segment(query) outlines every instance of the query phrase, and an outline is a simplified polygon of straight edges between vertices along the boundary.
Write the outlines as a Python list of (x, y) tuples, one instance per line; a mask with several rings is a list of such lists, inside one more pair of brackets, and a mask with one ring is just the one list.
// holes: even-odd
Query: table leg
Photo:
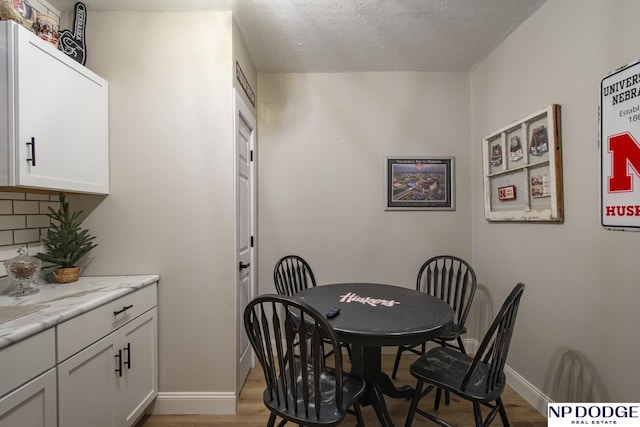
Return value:
[(414, 390), (409, 386), (404, 386), (398, 389), (387, 375), (381, 371), (381, 347), (371, 347), (359, 345), (352, 345), (351, 357), (352, 365), (352, 372), (360, 376), (365, 380), (366, 386), (365, 392), (360, 402), (362, 406), (372, 405), (382, 426), (392, 426), (394, 425), (388, 412), (384, 398), (385, 394), (393, 398), (412, 398)]
[(385, 403), (383, 391), (381, 386), (377, 380), (371, 379), (366, 382), (365, 397), (366, 395), (368, 402), (364, 405), (372, 405), (380, 422), (381, 426), (390, 427), (394, 426)]
[(383, 393), (393, 398), (404, 398), (409, 399), (413, 397), (415, 389), (409, 385), (405, 385), (398, 388), (395, 386), (389, 376), (382, 371), (380, 375), (380, 380), (381, 386)]

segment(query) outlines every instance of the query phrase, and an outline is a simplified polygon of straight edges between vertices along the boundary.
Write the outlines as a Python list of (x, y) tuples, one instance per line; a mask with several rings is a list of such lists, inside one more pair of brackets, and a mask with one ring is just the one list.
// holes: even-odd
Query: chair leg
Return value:
[(474, 401), (473, 403), (475, 423), (476, 427), (484, 427), (484, 424), (481, 411), (480, 403)]
[(399, 346), (397, 352), (392, 373), (392, 378), (395, 379), (399, 365), (400, 360), (403, 349), (403, 347), (401, 346)]
[(364, 427), (365, 425), (364, 420), (362, 414), (361, 408), (358, 402), (355, 402), (353, 406), (354, 406), (354, 411), (356, 416), (357, 422), (357, 423), (356, 427)]
[[(434, 404), (434, 409), (436, 412), (439, 408), (440, 401), (442, 393), (442, 389), (438, 388), (436, 392), (436, 396)], [(449, 391), (445, 390), (445, 405), (449, 406), (450, 402), (450, 395)]]
[(275, 425), (276, 415), (272, 413), (269, 418), (268, 422), (267, 427), (273, 427)]
[(436, 393), (434, 405), (434, 410), (437, 411), (439, 410), (439, 406), (442, 393), (442, 389), (441, 388), (437, 388)]
[(424, 383), (420, 379), (417, 383), (412, 401), (410, 406), (405, 424), (405, 427), (410, 427), (413, 421), (416, 412), (417, 406), (422, 390)]
[(500, 396), (496, 400), (496, 405), (498, 405), (500, 415), (502, 423), (504, 427), (509, 427), (510, 425), (506, 412), (504, 405)]
[(459, 335), (457, 338), (457, 343), (458, 341), (459, 348), (462, 353), (466, 355), (467, 354), (461, 337)]
[[(460, 336), (457, 337), (457, 341), (459, 348), (459, 349), (463, 354), (467, 354), (464, 345)], [(438, 410), (439, 406), (439, 402), (441, 394), (441, 389), (437, 389), (436, 401), (434, 407), (436, 411)], [(450, 405), (450, 395), (449, 391), (445, 391), (445, 405)], [(445, 341), (443, 341), (441, 345), (446, 346)]]

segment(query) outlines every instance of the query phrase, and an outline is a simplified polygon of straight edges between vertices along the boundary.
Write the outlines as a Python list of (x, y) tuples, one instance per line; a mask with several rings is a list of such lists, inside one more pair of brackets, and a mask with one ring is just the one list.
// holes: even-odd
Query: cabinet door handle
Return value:
[(122, 350), (118, 350), (118, 352), (115, 356), (117, 366), (115, 370), (119, 377), (122, 377)]
[(131, 369), (131, 344), (129, 343), (127, 343), (127, 345), (125, 349), (123, 350), (126, 352), (127, 356), (127, 358), (124, 364), (127, 368), (127, 369)]
[(122, 313), (127, 311), (129, 309), (133, 307), (133, 304), (126, 306), (124, 306), (121, 310), (115, 311), (113, 312), (114, 316), (116, 316)]
[(27, 142), (26, 145), (31, 147), (30, 148), (31, 154), (31, 158), (27, 158), (27, 162), (31, 162), (31, 166), (36, 166), (35, 144), (35, 137), (31, 137), (31, 142)]
[(250, 263), (244, 264), (241, 260), (239, 263), (239, 271), (241, 271), (246, 268), (249, 268), (251, 264)]

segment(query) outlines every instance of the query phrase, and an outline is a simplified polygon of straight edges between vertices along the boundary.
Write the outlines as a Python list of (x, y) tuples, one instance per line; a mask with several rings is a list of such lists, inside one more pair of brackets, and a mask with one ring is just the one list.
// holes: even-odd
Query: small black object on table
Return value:
[(381, 370), (381, 350), (382, 346), (416, 345), (438, 336), (439, 331), (453, 320), (453, 313), (451, 307), (441, 300), (425, 293), (402, 287), (382, 284), (366, 283), (341, 283), (308, 288), (292, 296), (309, 304), (321, 313), (327, 313), (332, 309), (339, 309), (340, 313), (329, 320), (342, 341), (351, 344), (352, 372), (364, 378), (366, 385), (365, 393), (360, 403), (364, 406), (373, 405), (382, 426), (393, 426), (384, 399), (385, 394), (394, 398), (412, 398), (414, 390), (411, 386), (396, 387), (388, 376)]

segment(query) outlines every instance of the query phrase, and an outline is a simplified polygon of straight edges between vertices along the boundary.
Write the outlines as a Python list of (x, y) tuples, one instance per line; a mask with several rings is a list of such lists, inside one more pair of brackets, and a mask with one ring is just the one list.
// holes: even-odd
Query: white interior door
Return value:
[(237, 262), (238, 272), (236, 282), (236, 353), (237, 357), (236, 376), (236, 396), (239, 394), (248, 373), (252, 366), (252, 354), (250, 344), (244, 330), (243, 317), (244, 309), (255, 293), (255, 263), (256, 259), (253, 241), (255, 222), (254, 170), (253, 151), (255, 143), (255, 133), (256, 121), (254, 115), (234, 88), (234, 100), (235, 124), (234, 128), (236, 157), (236, 234)]

